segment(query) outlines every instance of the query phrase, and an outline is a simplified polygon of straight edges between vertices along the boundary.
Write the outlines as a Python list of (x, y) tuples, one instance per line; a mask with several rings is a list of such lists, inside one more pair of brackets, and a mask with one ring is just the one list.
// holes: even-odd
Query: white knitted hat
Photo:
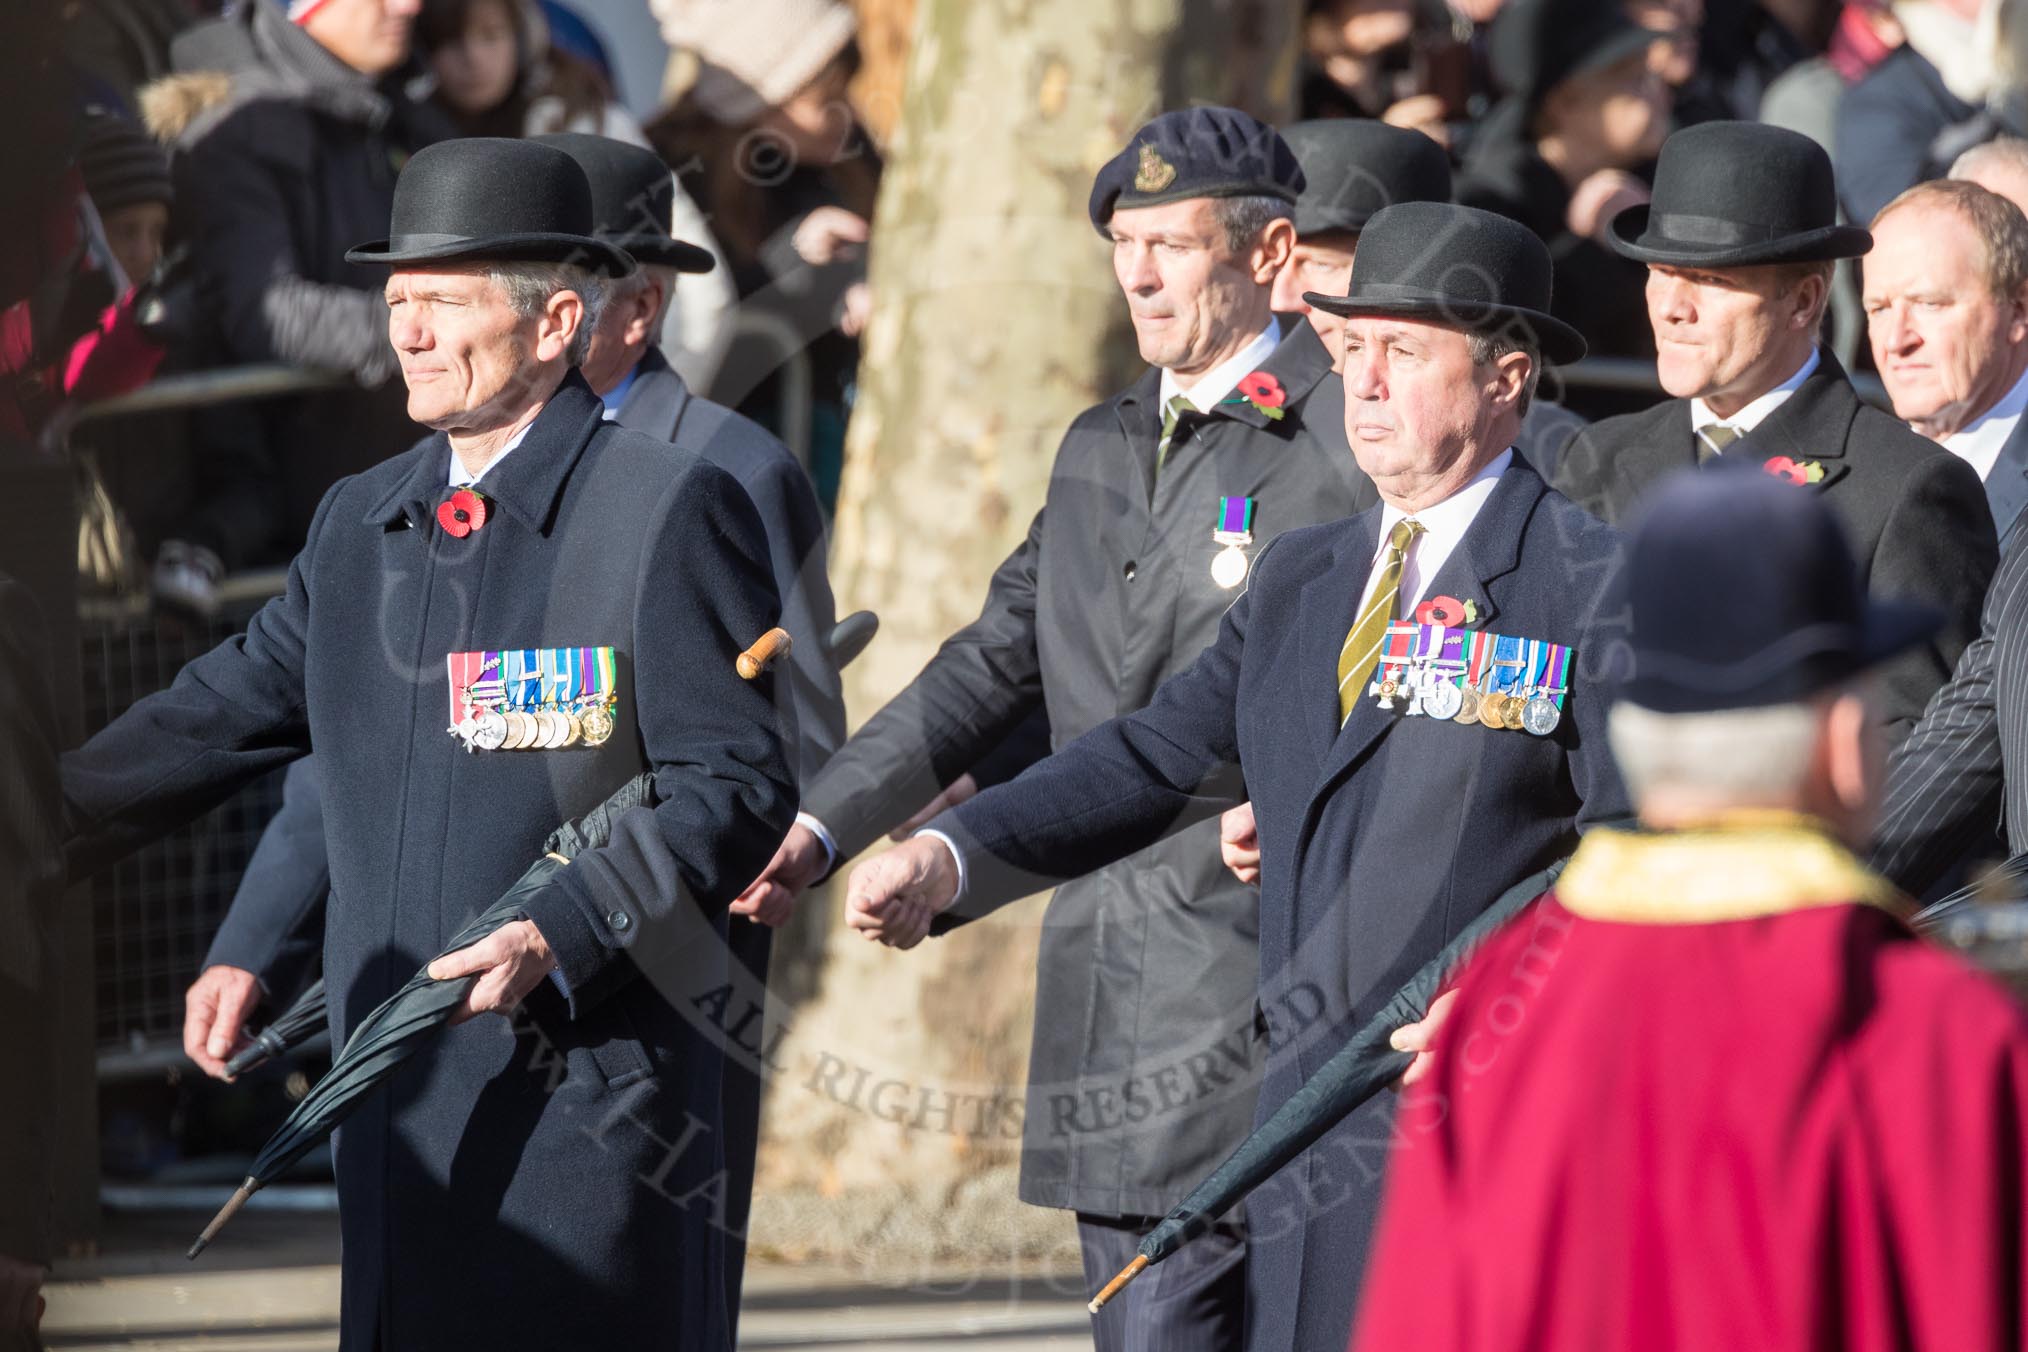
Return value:
[(700, 62), (690, 97), (715, 120), (730, 127), (746, 124), (768, 108), (786, 102), (824, 69), (852, 40), (858, 24), (853, 9), (838, 0), (651, 0), (667, 42), (695, 53)]

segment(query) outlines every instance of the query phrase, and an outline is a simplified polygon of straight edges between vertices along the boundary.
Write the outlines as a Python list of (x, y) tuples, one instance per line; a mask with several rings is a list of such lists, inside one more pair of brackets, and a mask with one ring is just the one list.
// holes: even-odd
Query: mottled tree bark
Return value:
[[(920, 0), (903, 101), (876, 212), (871, 279), (875, 302), (848, 439), (831, 573), (842, 611), (870, 607), (882, 616), (881, 636), (848, 674), (849, 707), (860, 722), (912, 678), (940, 641), (976, 615), (991, 571), (1019, 541), (1039, 504), (1062, 431), (1079, 411), (1123, 387), (1140, 369), (1106, 247), (1086, 216), (1092, 176), (1142, 122), (1164, 108), (1227, 102), (1279, 120), (1293, 104), (1297, 5), (1249, 0)], [(967, 1246), (989, 1261), (1060, 1244), (1064, 1221), (1013, 1203), (1040, 899), (903, 954), (871, 946), (839, 928), (842, 879), (826, 902), (812, 897), (786, 947), (823, 946), (817, 991), (795, 1013), (771, 1094), (755, 1233), (758, 1248), (931, 1256)]]

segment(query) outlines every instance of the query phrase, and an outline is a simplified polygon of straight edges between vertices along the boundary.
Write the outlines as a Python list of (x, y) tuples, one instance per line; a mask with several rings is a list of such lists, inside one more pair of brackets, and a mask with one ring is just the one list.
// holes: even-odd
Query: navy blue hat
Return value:
[(1851, 549), (1833, 513), (1817, 492), (1773, 478), (1751, 463), (1722, 460), (1706, 468), (1682, 471), (1659, 484), (1631, 532), (1625, 575), (1631, 668), (1618, 693), (1620, 699), (1662, 713), (1714, 712), (1798, 701), (1817, 694), (1932, 636), (1943, 618), (1927, 605), (1869, 599)]
[(1235, 108), (1209, 107), (1163, 113), (1137, 131), (1124, 150), (1105, 165), (1096, 176), (1089, 203), (1090, 220), (1103, 235), (1115, 210), (1154, 206), (1194, 198), (1265, 196), (1295, 203), (1306, 182), (1293, 152), (1272, 127)]

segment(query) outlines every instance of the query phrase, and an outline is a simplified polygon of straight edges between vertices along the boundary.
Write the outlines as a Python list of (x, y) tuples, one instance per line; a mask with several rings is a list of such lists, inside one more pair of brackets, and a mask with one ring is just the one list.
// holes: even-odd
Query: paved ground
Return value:
[[(52, 1352), (133, 1352), (328, 1352), (336, 1346), (338, 1285), (335, 1217), (252, 1212), (240, 1215), (198, 1263), (186, 1263), (182, 1253), (204, 1218), (186, 1213), (115, 1217), (96, 1258), (60, 1265), (50, 1288), (45, 1337)], [(740, 1348), (781, 1352), (850, 1349), (854, 1352), (918, 1352), (959, 1345), (987, 1352), (1071, 1352), (1091, 1347), (1079, 1279), (1072, 1273), (911, 1273), (909, 1286), (883, 1284), (864, 1271), (762, 1264), (749, 1270)]]

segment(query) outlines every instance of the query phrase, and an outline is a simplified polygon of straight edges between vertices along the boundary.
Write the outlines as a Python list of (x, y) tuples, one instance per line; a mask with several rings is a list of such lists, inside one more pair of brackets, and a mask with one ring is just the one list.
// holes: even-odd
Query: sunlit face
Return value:
[(377, 77), (398, 68), (408, 57), (414, 21), (420, 10), (421, 0), (326, 0), (301, 23), (304, 30), (338, 59), (363, 74)]
[(1996, 297), (1985, 277), (1985, 248), (1969, 219), (1954, 209), (1916, 203), (1892, 212), (1873, 227), (1874, 247), (1865, 259), (1863, 301), (1872, 353), (1896, 414), (1932, 437), (1949, 436), (1995, 403), (2012, 382), (2019, 347), (2028, 337), (2028, 308), (2020, 297)]
[(844, 62), (834, 62), (790, 98), (762, 114), (759, 126), (786, 145), (797, 163), (819, 167), (836, 162), (845, 152), (856, 120), (849, 99), (850, 69)]
[(1276, 275), (1271, 296), (1272, 307), (1276, 312), (1304, 314), (1335, 357), (1341, 350), (1342, 319), (1327, 312), (1314, 310), (1303, 298), (1306, 292), (1337, 296), (1348, 294), (1357, 235), (1348, 231), (1322, 231), (1296, 241), (1289, 261)]
[(160, 202), (141, 202), (119, 208), (101, 216), (108, 245), (130, 282), (137, 285), (147, 280), (159, 262), (169, 218), (169, 206)]
[(1213, 199), (1193, 198), (1161, 205), (1117, 210), (1109, 223), (1115, 275), (1126, 297), (1142, 360), (1186, 378), (1205, 372), (1254, 335), (1236, 332), (1239, 322), (1256, 311), (1264, 278), (1257, 279), (1250, 254), (1231, 251)]
[(1649, 265), (1646, 298), (1657, 347), (1659, 381), (1671, 397), (1746, 402), (1776, 386), (1792, 372), (1774, 368), (1788, 364), (1788, 338), (1796, 333), (1802, 289), (1785, 287), (1782, 269), (1771, 266), (1707, 269)]
[(1583, 158), (1611, 167), (1630, 168), (1656, 156), (1669, 129), (1670, 91), (1645, 49), (1607, 66), (1575, 75), (1556, 86), (1545, 103), (1545, 122), (1556, 135), (1591, 148)]
[(505, 102), (514, 89), (519, 65), (518, 37), (511, 13), (504, 0), (481, 0), (468, 8), (465, 29), (456, 39), (441, 46), (430, 54), (430, 63), (446, 101), (462, 114), (474, 115), (488, 112)]
[(500, 285), (475, 270), (399, 270), (391, 273), (384, 292), (389, 311), (389, 335), (409, 391), (408, 414), (418, 424), (450, 432), (484, 432), (502, 425), (525, 408), (545, 362), (554, 361), (563, 351), (553, 336), (543, 334), (543, 320), (517, 315)]
[(1503, 383), (1495, 366), (1478, 367), (1471, 360), (1469, 339), (1463, 331), (1420, 321), (1387, 317), (1355, 316), (1342, 321), (1346, 432), (1358, 465), (1377, 482), (1439, 479), (1452, 472), (1485, 447), (1490, 426), (1511, 403), (1499, 403)]

